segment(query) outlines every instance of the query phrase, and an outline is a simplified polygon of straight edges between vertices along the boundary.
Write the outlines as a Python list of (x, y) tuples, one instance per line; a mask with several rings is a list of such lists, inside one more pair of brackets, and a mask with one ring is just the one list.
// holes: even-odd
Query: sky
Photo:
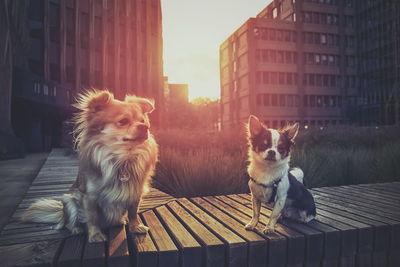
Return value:
[(271, 0), (161, 0), (163, 21), (164, 76), (168, 76), (169, 83), (185, 83), (189, 85), (189, 99), (191, 100), (197, 97), (219, 98), (220, 93), (219, 74), (219, 46), (236, 30), (246, 21), (251, 17), (255, 17), (262, 9), (266, 7)]

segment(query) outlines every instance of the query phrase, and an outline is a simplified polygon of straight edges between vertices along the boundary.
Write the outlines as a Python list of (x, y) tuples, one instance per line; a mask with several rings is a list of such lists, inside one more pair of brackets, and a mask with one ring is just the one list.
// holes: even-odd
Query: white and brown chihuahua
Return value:
[(314, 200), (311, 194), (303, 184), (303, 174), (302, 170), (298, 168), (290, 169), (289, 165), (290, 159), (290, 152), (299, 129), (298, 123), (280, 130), (269, 129), (259, 121), (257, 117), (250, 115), (248, 123), (248, 132), (249, 148), (248, 152), (249, 160), (248, 172), (250, 179), (248, 184), (252, 195), (253, 215), (251, 221), (244, 227), (248, 230), (253, 230), (258, 223), (260, 214), (261, 203), (269, 203), (274, 202), (272, 213), (268, 224), (263, 231), (265, 233), (275, 232), (275, 226), (280, 216), (291, 218), (303, 222), (308, 222), (314, 218), (316, 214), (316, 210)]
[(57, 229), (66, 227), (73, 233), (79, 233), (83, 231), (83, 227), (86, 223), (89, 242), (101, 242), (107, 239), (100, 229), (110, 226), (129, 223), (129, 231), (136, 233), (147, 233), (148, 228), (138, 222), (137, 215), (137, 210), (142, 195), (145, 190), (146, 184), (153, 174), (158, 158), (158, 146), (149, 131), (150, 125), (148, 114), (154, 110), (154, 104), (151, 100), (134, 96), (126, 96), (124, 101), (114, 99), (113, 94), (107, 91), (89, 91), (80, 95), (75, 106), (80, 111), (75, 118), (76, 127), (75, 127), (77, 150), (79, 158), (79, 169), (78, 176), (69, 193), (64, 195), (58, 199), (46, 199), (40, 200), (30, 206), (23, 216), (23, 220), (27, 221), (49, 223), (55, 223)]

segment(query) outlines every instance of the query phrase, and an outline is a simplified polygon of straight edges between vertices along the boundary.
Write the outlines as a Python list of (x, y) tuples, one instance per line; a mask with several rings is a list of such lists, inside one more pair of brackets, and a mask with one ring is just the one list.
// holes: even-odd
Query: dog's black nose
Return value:
[(276, 152), (272, 150), (269, 150), (267, 153), (267, 155), (266, 160), (273, 161), (275, 161)]
[(148, 131), (149, 127), (146, 125), (142, 124), (137, 126), (137, 130), (142, 133), (146, 133)]

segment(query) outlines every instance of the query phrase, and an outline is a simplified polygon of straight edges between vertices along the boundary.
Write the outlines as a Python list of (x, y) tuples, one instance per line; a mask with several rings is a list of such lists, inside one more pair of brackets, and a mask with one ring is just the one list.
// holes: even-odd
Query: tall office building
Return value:
[(359, 59), (359, 63), (358, 68), (360, 81), (359, 85), (360, 93), (360, 108), (359, 118), (362, 125), (387, 125), (400, 124), (400, 1), (372, 1), (358, 1), (356, 12), (357, 29), (356, 33), (357, 41), (357, 55)]
[(29, 150), (42, 150), (60, 144), (62, 121), (70, 117), (75, 95), (82, 90), (94, 88), (111, 90), (118, 99), (122, 99), (126, 93), (156, 99), (156, 110), (152, 117), (153, 125), (159, 125), (163, 101), (162, 23), (160, 0), (30, 0), (25, 11), (25, 18), (29, 37), (25, 50), (20, 50), (26, 55), (23, 61), (13, 64), (12, 102), (11, 120), (15, 134), (23, 139)]
[[(399, 22), (398, 1), (312, 0), (274, 0), (254, 18), (250, 19), (230, 36), (220, 47), (221, 103), (221, 120), (223, 128), (236, 128), (247, 120), (249, 114), (256, 114), (270, 127), (278, 127), (297, 121), (304, 126), (319, 126), (360, 123), (362, 118), (371, 119), (362, 110), (364, 106), (361, 96), (362, 92), (368, 91), (365, 86), (370, 78), (379, 73), (385, 73), (383, 69), (388, 70), (392, 73), (380, 75), (380, 86), (374, 86), (374, 91), (384, 92), (383, 84), (390, 84), (391, 88), (399, 88), (398, 81), (399, 60), (398, 56), (399, 36), (392, 32), (386, 43), (377, 41), (373, 44), (369, 43), (372, 28), (376, 31), (387, 26), (385, 33), (389, 36), (389, 27), (385, 22), (390, 20), (392, 25)], [(378, 46), (381, 52), (375, 59), (380, 61), (392, 54), (394, 59), (387, 61), (385, 66), (369, 66), (370, 74), (361, 65), (368, 58), (364, 55)], [(392, 5), (391, 15), (386, 18), (378, 18), (371, 10), (371, 2), (380, 2), (382, 17)], [(397, 105), (384, 105), (390, 108), (395, 109)], [(373, 123), (388, 123), (379, 119)], [(363, 31), (358, 30), (363, 24)], [(390, 71), (388, 65), (394, 68)], [(359, 63), (358, 58), (362, 59)]]

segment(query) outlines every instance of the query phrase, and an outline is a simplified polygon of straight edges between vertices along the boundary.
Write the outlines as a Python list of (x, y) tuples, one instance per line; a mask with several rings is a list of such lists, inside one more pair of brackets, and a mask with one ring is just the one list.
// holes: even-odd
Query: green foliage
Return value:
[[(297, 166), (303, 169), (309, 187), (314, 187), (364, 183), (386, 182), (400, 179), (400, 128), (382, 128), (339, 127), (333, 128), (302, 130), (298, 136), (292, 154), (291, 166)], [(160, 146), (160, 162), (154, 182), (155, 186), (175, 196), (181, 197), (213, 195), (246, 192), (248, 191), (246, 174), (247, 158), (247, 143), (244, 130), (240, 133), (208, 133), (197, 130), (176, 130), (162, 131), (155, 134)]]
[(218, 120), (218, 115), (219, 105), (217, 100), (213, 100), (209, 98), (196, 98), (190, 103), (185, 103), (175, 102), (167, 104), (166, 121), (167, 128), (172, 129), (196, 129), (204, 131), (211, 131), (215, 130)]

